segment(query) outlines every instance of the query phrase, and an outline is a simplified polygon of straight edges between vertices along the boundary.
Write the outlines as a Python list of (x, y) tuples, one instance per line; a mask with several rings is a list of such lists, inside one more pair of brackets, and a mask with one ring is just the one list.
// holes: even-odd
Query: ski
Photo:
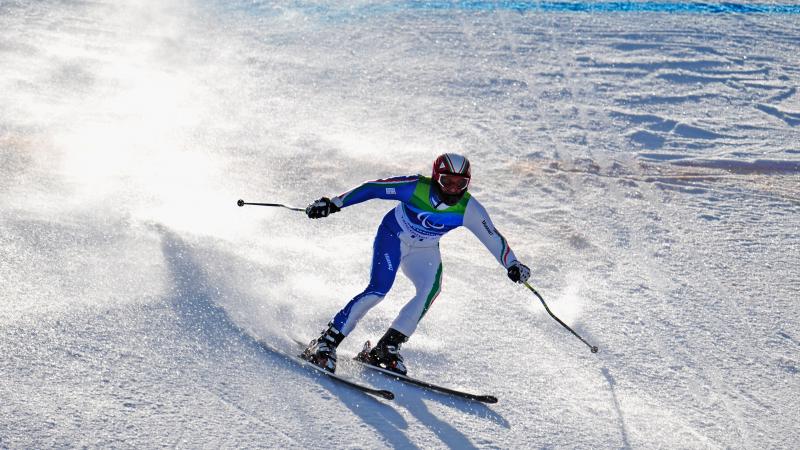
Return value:
[(265, 342), (258, 340), (258, 344), (268, 352), (276, 353), (297, 364), (305, 368), (311, 369), (335, 381), (368, 394), (388, 400), (394, 399), (395, 395), (391, 391), (373, 388), (346, 377), (330, 372), (310, 362), (303, 359), (299, 356), (281, 350)]
[(497, 397), (490, 395), (484, 395), (474, 394), (445, 387), (437, 385), (421, 380), (402, 375), (391, 371), (354, 358), (354, 361), (367, 368), (377, 371), (401, 381), (421, 387), (430, 390), (480, 402), (493, 404), (498, 402)]

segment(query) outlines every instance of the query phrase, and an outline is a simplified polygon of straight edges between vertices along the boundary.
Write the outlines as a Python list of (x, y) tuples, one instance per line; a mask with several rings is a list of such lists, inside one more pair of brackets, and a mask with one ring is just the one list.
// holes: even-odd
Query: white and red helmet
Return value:
[(445, 194), (449, 196), (457, 196), (460, 198), (466, 191), (469, 185), (471, 179), (470, 162), (465, 156), (453, 153), (446, 153), (437, 157), (433, 164), (432, 177), (433, 182), (437, 184), (440, 190)]

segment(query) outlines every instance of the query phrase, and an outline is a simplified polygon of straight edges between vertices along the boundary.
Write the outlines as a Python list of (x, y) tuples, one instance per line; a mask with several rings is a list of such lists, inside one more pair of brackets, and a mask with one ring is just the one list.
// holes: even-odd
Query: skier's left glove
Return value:
[(508, 269), (507, 273), (509, 278), (513, 281), (517, 283), (525, 283), (529, 279), (530, 275), (530, 270), (527, 266), (523, 264), (516, 260)]
[(339, 211), (341, 208), (332, 200), (326, 197), (323, 197), (308, 205), (305, 211), (308, 217), (314, 219), (327, 217), (329, 215)]

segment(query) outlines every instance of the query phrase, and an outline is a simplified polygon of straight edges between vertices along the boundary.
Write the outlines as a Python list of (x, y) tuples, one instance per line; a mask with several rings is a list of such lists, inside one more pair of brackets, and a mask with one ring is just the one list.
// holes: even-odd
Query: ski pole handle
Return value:
[(565, 328), (589, 347), (592, 353), (598, 353), (598, 347), (592, 345), (579, 335), (572, 329), (568, 326), (552, 313), (546, 303), (542, 297), (528, 282), (524, 282), (524, 285), (535, 294), (535, 295), (541, 302), (549, 315)]
[(238, 207), (242, 207), (245, 205), (265, 206), (274, 207), (280, 207), (288, 209), (294, 211), (298, 211), (305, 212), (305, 209), (288, 206), (283, 204), (273, 203), (256, 203), (246, 202), (240, 198), (237, 202)]

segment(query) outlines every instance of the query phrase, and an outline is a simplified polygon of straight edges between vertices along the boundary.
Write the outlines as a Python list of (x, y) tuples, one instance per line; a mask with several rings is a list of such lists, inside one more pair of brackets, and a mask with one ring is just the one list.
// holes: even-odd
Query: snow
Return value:
[[(350, 2), (286, 2), (187, 0), (116, 2), (0, 2), (0, 374), (0, 448), (92, 447), (371, 448), (796, 448), (798, 443), (800, 342), (800, 181), (799, 10), (777, 2), (725, 3), (716, 8), (685, 2)], [(373, 232), (390, 202), (372, 200), (318, 222), (286, 209), (235, 206), (236, 199), (303, 205), (320, 195), (335, 195), (367, 179), (428, 171), (430, 162), (442, 151), (463, 151), (473, 161), (473, 189), (517, 254), (532, 270), (532, 281), (555, 314), (601, 350), (596, 354), (552, 320), (529, 290), (512, 284), (477, 239), (460, 229), (443, 238), (444, 290), (403, 352), (413, 375), (433, 382), (499, 397), (496, 405), (475, 404), (407, 386), (344, 362), (341, 371), (398, 395), (388, 403), (317, 377), (257, 345), (256, 339), (293, 350), (292, 339), (310, 340), (367, 280)], [(342, 360), (382, 334), (414, 287), (401, 276), (388, 296), (339, 347)]]

